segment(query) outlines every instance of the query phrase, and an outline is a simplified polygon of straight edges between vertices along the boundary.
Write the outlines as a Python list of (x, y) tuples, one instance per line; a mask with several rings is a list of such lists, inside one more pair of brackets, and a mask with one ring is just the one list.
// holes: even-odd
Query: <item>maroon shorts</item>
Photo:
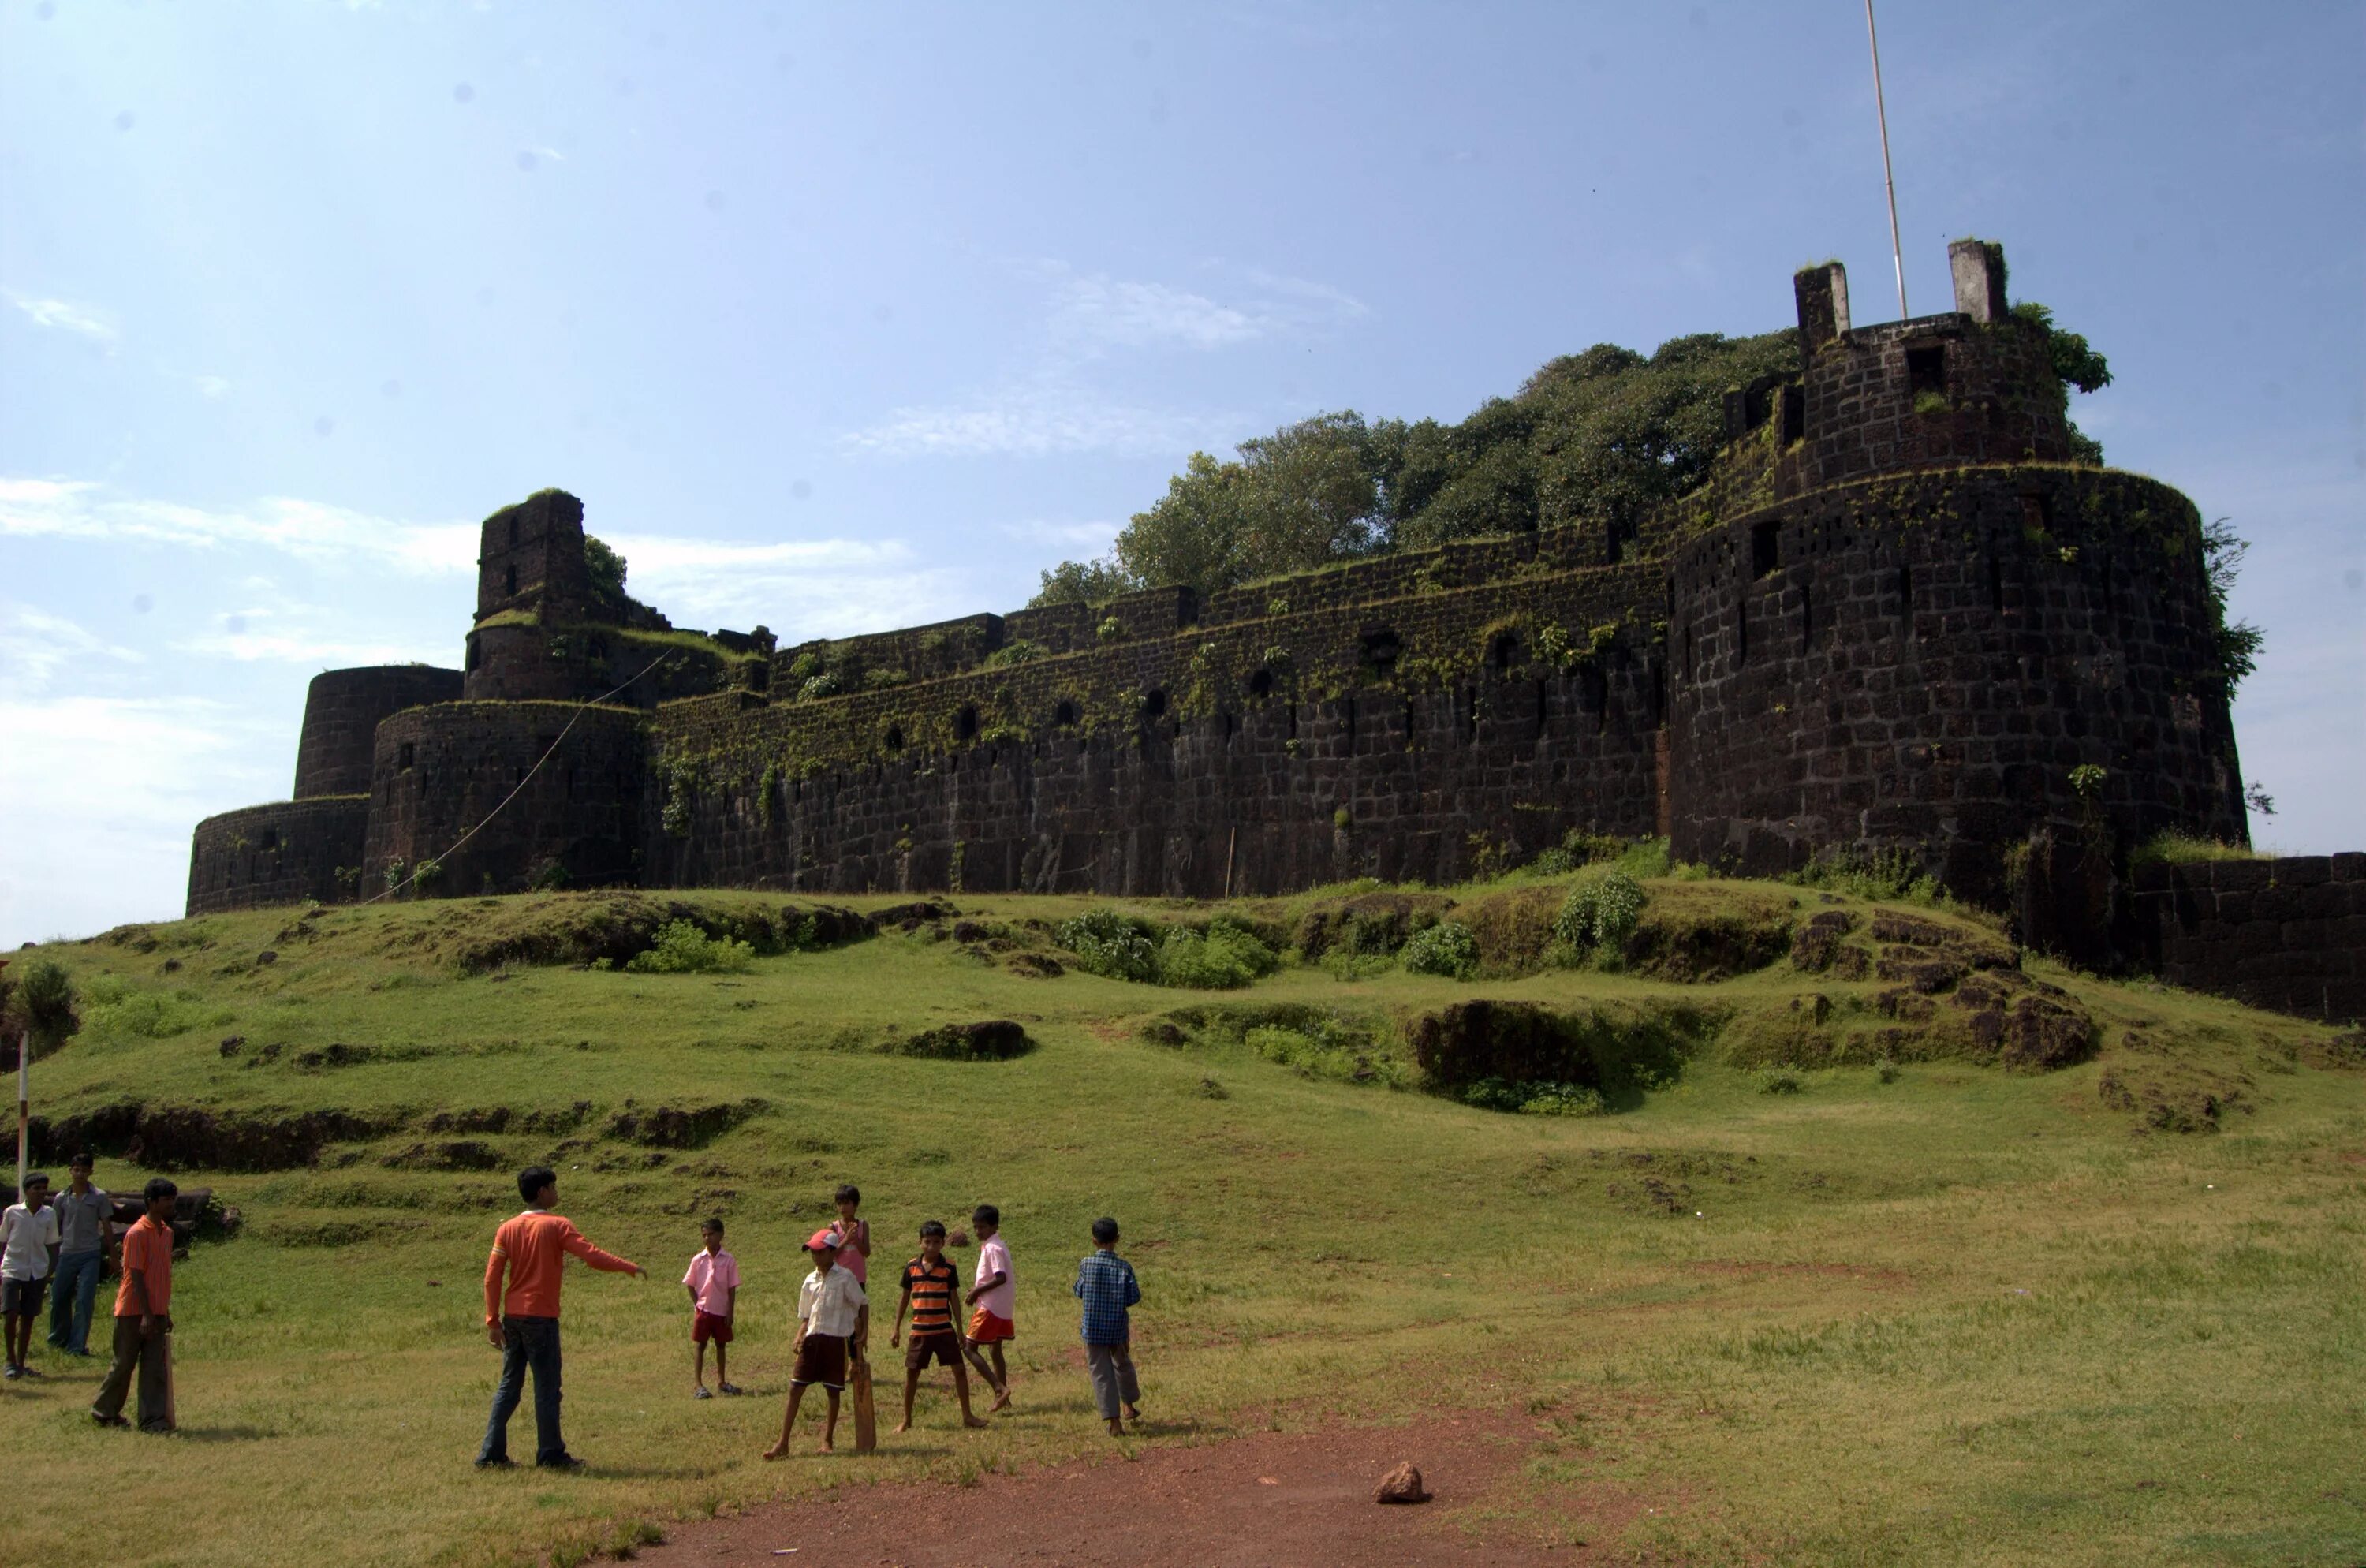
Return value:
[(959, 1368), (962, 1363), (961, 1338), (949, 1327), (944, 1329), (912, 1334), (906, 1343), (905, 1364), (907, 1371), (915, 1372), (925, 1371), (934, 1360), (949, 1368)]
[(732, 1342), (734, 1334), (732, 1319), (701, 1311), (694, 1311), (692, 1337), (694, 1344), (703, 1345), (711, 1342), (719, 1345), (727, 1345)]
[(824, 1336), (808, 1332), (798, 1348), (790, 1378), (792, 1385), (818, 1383), (829, 1390), (843, 1390), (846, 1385), (848, 1370), (848, 1340), (843, 1337)]

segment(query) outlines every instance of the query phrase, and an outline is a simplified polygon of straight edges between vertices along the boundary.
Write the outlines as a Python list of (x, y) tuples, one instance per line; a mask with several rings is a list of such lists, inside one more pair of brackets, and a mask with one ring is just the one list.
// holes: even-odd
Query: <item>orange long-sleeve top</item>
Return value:
[[(502, 1224), (497, 1230), (484, 1279), (487, 1323), (502, 1316), (555, 1317), (558, 1316), (563, 1257), (571, 1253), (595, 1269), (631, 1273), (637, 1266), (592, 1245), (565, 1216), (531, 1209)], [(509, 1288), (503, 1292), (502, 1277), (506, 1267)]]

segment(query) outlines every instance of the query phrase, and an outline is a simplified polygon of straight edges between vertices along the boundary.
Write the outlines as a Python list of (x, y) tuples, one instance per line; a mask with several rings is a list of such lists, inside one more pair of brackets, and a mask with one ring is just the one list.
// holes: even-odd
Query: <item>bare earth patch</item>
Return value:
[[(1019, 1476), (987, 1475), (973, 1487), (930, 1483), (845, 1487), (820, 1499), (673, 1527), (666, 1545), (645, 1550), (641, 1559), (670, 1568), (766, 1562), (890, 1563), (911, 1568), (997, 1568), (1012, 1564), (1135, 1562), (1260, 1565), (1276, 1563), (1560, 1564), (1586, 1562), (1594, 1553), (1571, 1542), (1609, 1543), (1646, 1506), (1640, 1498), (1594, 1489), (1538, 1488), (1522, 1477), (1523, 1461), (1537, 1435), (1530, 1422), (1485, 1413), (1426, 1417), (1403, 1427), (1263, 1433), (1201, 1445), (1145, 1448), (1130, 1462), (1114, 1452), (1098, 1463), (1073, 1462)], [(1417, 1464), (1433, 1500), (1411, 1506), (1376, 1505), (1373, 1487), (1398, 1462)], [(844, 1466), (845, 1457), (794, 1461)]]

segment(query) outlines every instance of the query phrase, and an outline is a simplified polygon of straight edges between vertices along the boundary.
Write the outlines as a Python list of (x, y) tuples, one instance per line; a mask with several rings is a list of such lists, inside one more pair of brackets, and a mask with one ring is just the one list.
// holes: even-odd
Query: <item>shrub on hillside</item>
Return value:
[(756, 953), (751, 945), (727, 936), (710, 938), (689, 919), (675, 919), (659, 928), (654, 946), (630, 958), (625, 966), (629, 972), (669, 974), (734, 973), (749, 969)]
[(1616, 953), (1638, 927), (1647, 897), (1639, 883), (1626, 872), (1615, 869), (1573, 887), (1552, 921), (1555, 938), (1576, 953)]
[(1151, 982), (1156, 976), (1158, 955), (1144, 924), (1109, 908), (1086, 911), (1057, 927), (1056, 942), (1076, 955), (1076, 966), (1090, 973), (1110, 978), (1142, 982)]
[(1407, 972), (1442, 976), (1458, 979), (1468, 978), (1476, 969), (1480, 959), (1477, 941), (1470, 927), (1458, 921), (1445, 921), (1415, 933), (1403, 948), (1402, 963)]
[(1169, 933), (1157, 952), (1157, 979), (1165, 985), (1190, 988), (1213, 989), (1239, 988), (1277, 968), (1279, 957), (1250, 931), (1221, 916), (1211, 922), (1204, 934), (1178, 929)]

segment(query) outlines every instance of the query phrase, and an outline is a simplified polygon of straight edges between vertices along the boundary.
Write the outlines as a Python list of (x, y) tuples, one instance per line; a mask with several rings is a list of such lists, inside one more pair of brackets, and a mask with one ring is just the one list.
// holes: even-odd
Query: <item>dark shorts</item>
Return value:
[(734, 1332), (732, 1319), (695, 1310), (692, 1336), (693, 1343), (702, 1345), (711, 1342), (719, 1345), (727, 1345), (732, 1342)]
[(818, 1383), (830, 1390), (843, 1390), (847, 1382), (848, 1359), (848, 1340), (844, 1337), (807, 1333), (798, 1348), (790, 1379), (792, 1385)]
[(949, 1328), (924, 1333), (915, 1333), (906, 1341), (905, 1364), (907, 1371), (917, 1372), (926, 1370), (933, 1361), (956, 1370), (962, 1365), (961, 1339)]
[(36, 1314), (41, 1308), (49, 1280), (44, 1278), (27, 1280), (9, 1279), (0, 1281), (0, 1314)]

